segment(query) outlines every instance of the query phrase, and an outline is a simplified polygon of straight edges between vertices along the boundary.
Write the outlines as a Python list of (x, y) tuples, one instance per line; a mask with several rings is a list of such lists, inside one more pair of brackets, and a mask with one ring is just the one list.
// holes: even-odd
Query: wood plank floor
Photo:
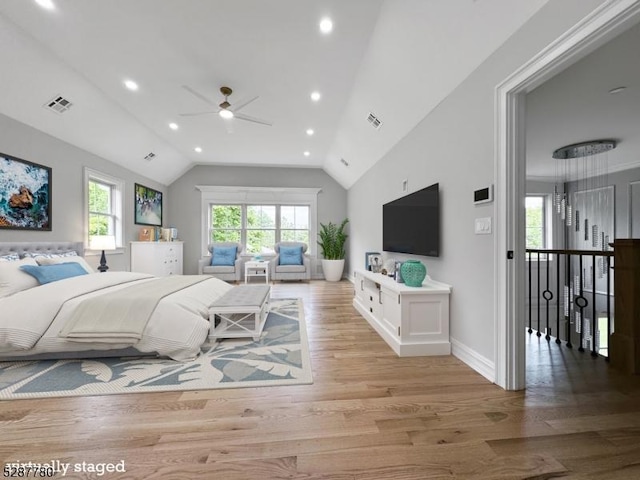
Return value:
[(335, 284), (320, 282), (275, 284), (274, 297), (303, 297), (310, 341), (314, 378), (314, 385), (0, 402), (0, 457), (5, 463), (17, 461), (115, 463), (124, 460), (127, 473), (69, 474), (64, 478), (193, 479), (400, 479), (640, 479), (640, 378), (619, 375), (604, 362), (531, 336), (528, 347), (528, 390), (521, 392), (504, 392), (454, 357), (398, 358), (351, 306), (353, 287), (348, 281)]

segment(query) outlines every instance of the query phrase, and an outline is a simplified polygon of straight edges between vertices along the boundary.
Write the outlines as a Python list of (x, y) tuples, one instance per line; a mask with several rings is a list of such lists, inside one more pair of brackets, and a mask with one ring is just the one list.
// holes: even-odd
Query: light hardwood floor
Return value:
[(453, 356), (398, 358), (351, 306), (353, 287), (348, 281), (333, 284), (317, 281), (307, 283), (275, 284), (274, 297), (303, 297), (312, 357), (314, 384), (306, 386), (279, 387), (0, 402), (0, 458), (6, 461), (125, 462), (126, 474), (84, 475), (68, 474), (66, 478), (193, 479), (359, 479), (537, 479), (560, 478), (585, 479), (640, 479), (640, 378), (619, 375), (604, 362), (531, 336), (528, 348), (528, 390), (509, 393), (492, 384)]

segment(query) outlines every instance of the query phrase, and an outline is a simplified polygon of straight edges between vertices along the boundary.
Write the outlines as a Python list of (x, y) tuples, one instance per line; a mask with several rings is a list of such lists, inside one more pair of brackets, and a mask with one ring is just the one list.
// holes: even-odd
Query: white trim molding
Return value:
[[(638, 21), (640, 12), (640, 0), (607, 0), (496, 87), (495, 106), (495, 198), (494, 213), (496, 220), (496, 233), (494, 240), (495, 293), (494, 297), (496, 317), (495, 326), (495, 383), (508, 390), (517, 390), (525, 388), (524, 293), (525, 259), (524, 213), (520, 206), (525, 195), (524, 116), (525, 105), (523, 99), (527, 93), (575, 62), (587, 55)], [(512, 259), (507, 258), (507, 251), (513, 252)]]
[(123, 207), (124, 203), (123, 199), (125, 191), (125, 182), (121, 179), (101, 172), (88, 167), (84, 167), (83, 177), (84, 207), (84, 230), (83, 235), (86, 255), (99, 254), (89, 249), (89, 181), (93, 180), (107, 184), (113, 187), (112, 209), (114, 210), (114, 221), (115, 237), (117, 250), (109, 253), (124, 253), (124, 217), (125, 213)]
[(495, 364), (489, 359), (481, 355), (476, 351), (470, 348), (466, 345), (453, 338), (450, 338), (451, 350), (452, 355), (460, 360), (493, 383), (495, 383)]

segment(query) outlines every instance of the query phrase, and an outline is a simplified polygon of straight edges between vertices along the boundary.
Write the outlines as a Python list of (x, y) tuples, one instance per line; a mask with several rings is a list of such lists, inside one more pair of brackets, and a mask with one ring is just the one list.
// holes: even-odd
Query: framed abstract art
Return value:
[(0, 153), (0, 229), (11, 229), (51, 231), (51, 218), (52, 214), (51, 203), (52, 168)]

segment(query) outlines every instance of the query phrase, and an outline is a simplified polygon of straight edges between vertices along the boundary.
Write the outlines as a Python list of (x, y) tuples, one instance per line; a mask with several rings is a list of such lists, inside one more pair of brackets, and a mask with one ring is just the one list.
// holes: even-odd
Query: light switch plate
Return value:
[(475, 234), (492, 234), (492, 217), (484, 217), (482, 218), (475, 218)]

